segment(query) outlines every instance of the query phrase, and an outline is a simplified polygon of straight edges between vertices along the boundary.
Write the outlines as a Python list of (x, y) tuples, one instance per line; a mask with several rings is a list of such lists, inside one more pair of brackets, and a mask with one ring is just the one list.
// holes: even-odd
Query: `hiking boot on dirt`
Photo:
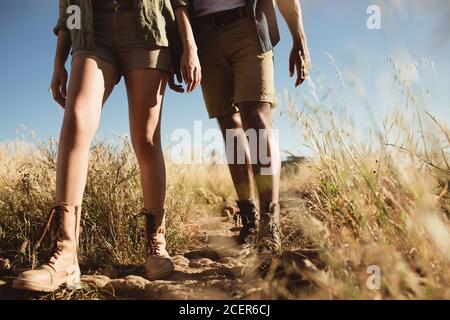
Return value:
[(149, 280), (156, 280), (162, 278), (171, 273), (174, 269), (174, 264), (166, 249), (165, 230), (165, 211), (149, 212), (144, 209), (143, 215), (145, 215), (146, 235), (147, 258), (146, 260), (145, 267)]
[(236, 202), (239, 210), (235, 215), (235, 221), (236, 223), (240, 217), (242, 227), (238, 237), (238, 244), (245, 248), (250, 248), (254, 246), (256, 241), (258, 222), (258, 212), (255, 200), (242, 200)]
[(263, 263), (264, 261), (263, 268), (265, 263), (270, 263), (271, 259), (275, 257), (280, 257), (282, 254), (281, 238), (282, 234), (280, 224), (280, 209), (279, 204), (275, 203), (270, 203), (265, 205), (260, 215), (259, 231), (258, 236), (258, 254)]
[(36, 250), (50, 229), (52, 248), (50, 257), (46, 263), (35, 269), (29, 270), (22, 273), (13, 282), (12, 287), (16, 289), (44, 292), (53, 292), (63, 285), (71, 289), (79, 288), (80, 284), (80, 271), (78, 263), (77, 254), (80, 225), (80, 216), (79, 207), (71, 206), (66, 204), (62, 204), (52, 208), (51, 212), (42, 235), (35, 247)]

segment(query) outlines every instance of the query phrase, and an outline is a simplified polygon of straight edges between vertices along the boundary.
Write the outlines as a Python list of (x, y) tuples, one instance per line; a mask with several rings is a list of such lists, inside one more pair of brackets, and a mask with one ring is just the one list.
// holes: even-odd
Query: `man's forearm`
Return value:
[(189, 17), (188, 11), (185, 7), (181, 6), (175, 9), (175, 15), (178, 29), (183, 46), (184, 50), (190, 49), (197, 50), (196, 44), (191, 24)]
[(70, 52), (71, 46), (71, 41), (70, 34), (71, 33), (66, 30), (61, 29), (58, 33), (56, 52), (54, 61), (55, 65), (64, 65), (66, 62)]
[(306, 35), (304, 30), (301, 6), (298, 0), (276, 0), (281, 13), (285, 20), (290, 30), (295, 45), (306, 46)]

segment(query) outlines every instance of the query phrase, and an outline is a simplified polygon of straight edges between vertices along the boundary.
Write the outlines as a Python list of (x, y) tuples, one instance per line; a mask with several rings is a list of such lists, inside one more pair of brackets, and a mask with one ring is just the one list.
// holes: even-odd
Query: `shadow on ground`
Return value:
[(229, 219), (221, 217), (214, 217), (215, 221), (208, 221), (208, 227), (206, 240), (203, 246), (173, 257), (176, 270), (166, 278), (156, 281), (150, 281), (145, 278), (145, 271), (143, 265), (113, 265), (97, 270), (95, 274), (83, 275), (82, 279), (83, 283), (81, 289), (69, 291), (63, 288), (54, 293), (46, 294), (39, 294), (14, 290), (11, 287), (12, 275), (7, 275), (0, 280), (0, 299), (280, 299), (288, 299), (297, 297), (302, 293), (314, 291), (314, 284), (309, 280), (309, 273), (320, 267), (320, 260), (317, 252), (305, 250), (285, 253), (282, 258), (272, 262), (271, 267), (262, 274), (256, 267), (255, 258), (250, 256), (245, 256), (235, 244), (235, 240), (239, 229)]

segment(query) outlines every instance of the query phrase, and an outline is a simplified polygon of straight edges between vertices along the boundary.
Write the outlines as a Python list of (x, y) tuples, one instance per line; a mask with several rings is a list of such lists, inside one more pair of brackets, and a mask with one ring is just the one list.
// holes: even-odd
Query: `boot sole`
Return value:
[(33, 282), (29, 281), (19, 280), (17, 279), (13, 281), (12, 288), (19, 290), (29, 291), (40, 292), (52, 292), (57, 290), (62, 285), (55, 287), (51, 287), (43, 286)]
[(60, 284), (52, 286), (44, 286), (36, 282), (27, 280), (15, 279), (12, 284), (12, 288), (19, 290), (38, 292), (53, 292), (65, 285), (66, 288), (70, 290), (75, 290), (80, 288), (81, 286), (80, 273), (76, 273), (69, 276), (63, 281)]
[(147, 276), (150, 281), (154, 281), (162, 278), (172, 273), (174, 270), (175, 269), (173, 265), (172, 265), (170, 269), (165, 270), (158, 272), (160, 273), (153, 274), (151, 275), (147, 274)]

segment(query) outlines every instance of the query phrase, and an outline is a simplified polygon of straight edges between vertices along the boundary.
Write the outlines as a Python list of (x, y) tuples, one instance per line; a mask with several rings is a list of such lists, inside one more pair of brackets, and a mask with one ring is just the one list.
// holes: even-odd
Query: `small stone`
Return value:
[(102, 288), (110, 282), (111, 280), (109, 277), (101, 275), (83, 275), (81, 278), (82, 282), (89, 284), (93, 284), (94, 285), (98, 288)]
[(175, 265), (175, 266), (182, 267), (188, 267), (189, 265), (189, 260), (185, 257), (181, 255), (176, 255), (178, 256), (174, 256), (172, 259)]
[(187, 283), (181, 284), (183, 283), (176, 283), (164, 281), (155, 281), (147, 285), (145, 294), (148, 298), (162, 300), (186, 300), (192, 297), (194, 290), (187, 285)]
[(138, 276), (130, 275), (122, 279), (115, 279), (110, 281), (105, 287), (112, 289), (114, 293), (119, 294), (128, 294), (132, 295), (142, 293), (142, 291), (145, 291), (147, 285), (151, 283), (150, 281)]
[(206, 258), (213, 260), (217, 260), (220, 258), (218, 252), (214, 250), (203, 249), (201, 250), (196, 250), (185, 253), (184, 256), (189, 259), (193, 259)]
[(189, 265), (190, 267), (195, 268), (200, 268), (207, 267), (213, 264), (213, 262), (211, 259), (205, 258), (200, 258), (192, 261), (191, 262)]
[(223, 257), (227, 257), (240, 258), (244, 255), (247, 255), (247, 251), (249, 250), (242, 250), (241, 248), (237, 247), (234, 248), (224, 249), (221, 251), (221, 256)]
[(0, 270), (3, 271), (9, 270), (11, 269), (11, 265), (9, 259), (1, 259), (0, 257)]
[(220, 263), (228, 265), (235, 266), (240, 265), (240, 263), (237, 259), (230, 257), (224, 257), (219, 260)]

